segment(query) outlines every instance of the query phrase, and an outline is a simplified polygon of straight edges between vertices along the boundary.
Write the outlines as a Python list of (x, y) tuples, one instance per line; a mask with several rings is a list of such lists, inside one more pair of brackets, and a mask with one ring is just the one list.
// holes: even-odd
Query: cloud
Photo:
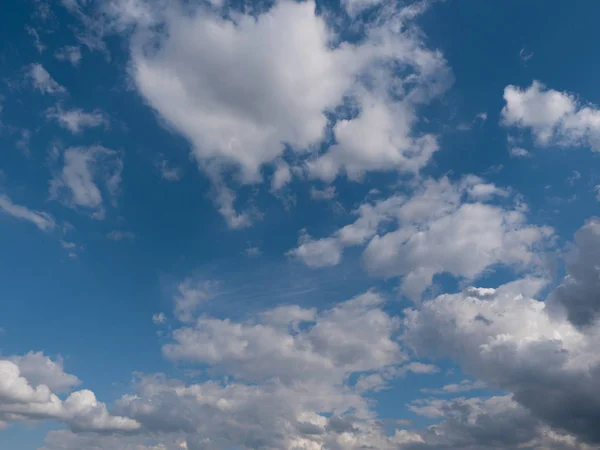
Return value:
[(135, 235), (133, 232), (116, 230), (113, 230), (107, 234), (107, 238), (114, 241), (118, 241), (127, 240), (132, 241), (135, 239)]
[(600, 218), (593, 217), (588, 219), (583, 227), (576, 232), (574, 245), (566, 256), (566, 270), (567, 274), (560, 285), (554, 290), (548, 300), (549, 307), (558, 307), (566, 312), (568, 320), (578, 327), (592, 325), (598, 320), (600, 313), (600, 302), (597, 297), (600, 290)]
[(58, 393), (69, 391), (74, 387), (80, 384), (80, 380), (75, 376), (64, 372), (63, 362), (61, 358), (53, 361), (41, 352), (30, 352), (23, 356), (14, 356), (9, 359), (18, 366), (20, 373), (28, 382), (34, 386), (45, 385), (52, 391)]
[(67, 424), (71, 429), (79, 432), (84, 431), (110, 432), (119, 431), (130, 431), (139, 428), (139, 423), (129, 418), (111, 415), (106, 408), (104, 403), (98, 402), (93, 392), (86, 390), (72, 392), (63, 402), (44, 381), (62, 390), (68, 389), (78, 382), (76, 377), (63, 373), (62, 363), (54, 363), (40, 353), (30, 353), (22, 357), (16, 357), (12, 360), (0, 359), (0, 421), (5, 423), (35, 420), (54, 420)]
[(208, 280), (204, 280), (194, 277), (187, 277), (185, 280), (178, 284), (176, 293), (173, 299), (175, 307), (174, 309), (175, 317), (182, 322), (189, 322), (193, 321), (195, 313), (200, 304), (208, 300), (218, 293), (218, 282)]
[(91, 128), (100, 126), (109, 127), (109, 118), (102, 112), (97, 110), (87, 113), (81, 109), (77, 108), (65, 111), (59, 106), (48, 109), (45, 113), (46, 119), (53, 119), (57, 121), (59, 125), (75, 134), (79, 134), (86, 128)]
[[(118, 194), (123, 166), (121, 158), (117, 152), (100, 146), (92, 146), (90, 147), (72, 147), (67, 149), (62, 153), (63, 167), (58, 171), (50, 182), (50, 198), (57, 200), (72, 208), (82, 208), (92, 213), (93, 217), (100, 219), (104, 218), (105, 213), (104, 200), (105, 195), (114, 203)], [(104, 184), (104, 196), (99, 184)]]
[(165, 314), (162, 312), (154, 314), (153, 313), (152, 319), (153, 323), (157, 325), (165, 323), (167, 319)]
[(33, 28), (29, 26), (25, 26), (25, 29), (29, 35), (33, 37), (34, 41), (34, 44), (39, 54), (43, 53), (46, 47), (45, 46), (41, 41), (41, 40), (37, 31)]
[[(45, 440), (44, 450), (94, 449), (159, 450), (244, 448), (293, 450), (302, 449), (357, 450), (367, 448), (382, 450), (422, 450), (446, 448), (471, 450), (532, 448), (538, 450), (592, 450), (578, 434), (551, 427), (514, 394), (486, 398), (418, 399), (408, 404), (408, 410), (439, 421), (425, 428), (406, 430), (404, 421), (390, 422), (378, 419), (366, 394), (383, 388), (388, 381), (409, 372), (424, 374), (439, 371), (436, 366), (409, 361), (394, 336), (399, 329), (399, 320), (385, 312), (383, 299), (372, 291), (320, 311), (295, 305), (280, 306), (239, 321), (202, 316), (194, 323), (175, 330), (174, 343), (165, 345), (166, 352), (176, 351), (186, 364), (208, 365), (212, 379), (191, 384), (161, 375), (137, 375), (132, 393), (120, 397), (114, 412), (140, 424), (134, 432), (122, 435), (81, 433), (64, 430), (50, 431)], [(448, 348), (461, 352), (489, 355), (489, 363), (507, 367), (508, 373), (491, 366), (488, 372), (501, 379), (510, 378), (514, 366), (511, 359), (495, 359), (495, 353), (487, 351), (486, 342), (501, 347), (513, 343), (525, 351), (546, 333), (553, 333), (552, 327), (532, 328), (525, 325), (544, 309), (536, 306), (528, 311), (512, 311), (509, 298), (517, 304), (535, 301), (510, 294), (518, 290), (528, 296), (540, 288), (541, 282), (530, 280), (496, 289), (469, 289), (461, 294), (440, 297), (423, 305), (427, 314), (436, 309), (435, 317), (442, 321), (429, 324), (432, 330), (444, 335), (443, 345), (424, 337), (413, 321), (424, 324), (417, 310), (407, 311), (405, 341), (412, 345), (417, 341), (419, 350), (433, 346), (447, 353)], [(448, 300), (458, 307), (467, 306), (458, 316), (448, 309), (428, 308)], [(546, 359), (527, 354), (534, 358), (515, 381), (526, 380), (527, 369), (538, 363), (543, 372)], [(489, 315), (489, 324), (473, 318), (480, 304), (490, 307), (477, 313)], [(467, 391), (465, 386), (479, 387), (480, 381), (443, 389), (449, 392)], [(485, 326), (502, 333), (500, 339), (483, 331)], [(178, 332), (190, 329), (189, 341), (183, 343)], [(453, 333), (469, 335), (465, 342), (455, 342)], [(553, 402), (548, 395), (539, 401)], [(566, 331), (559, 326), (555, 333)]]
[(525, 63), (529, 61), (529, 60), (533, 58), (534, 54), (533, 52), (529, 53), (528, 54), (525, 48), (522, 48), (519, 52), (519, 56), (522, 62)]
[(524, 89), (511, 85), (507, 86), (504, 91), (505, 106), (502, 111), (502, 121), (505, 126), (530, 130), (537, 144), (541, 146), (588, 147), (595, 151), (600, 151), (600, 111), (592, 105), (582, 105), (576, 97), (566, 92), (562, 92), (547, 88), (536, 80), (530, 87)]
[(519, 147), (510, 147), (509, 152), (510, 156), (514, 158), (527, 158), (531, 156), (530, 152), (523, 148)]
[[(99, 23), (104, 23), (106, 31), (126, 32), (130, 39), (130, 72), (140, 94), (166, 124), (186, 137), (193, 144), (193, 152), (203, 170), (220, 172), (233, 169), (235, 175), (230, 182), (243, 184), (262, 182), (264, 166), (277, 166), (271, 187), (277, 192), (295, 173), (307, 172), (308, 176), (330, 180), (342, 173), (357, 181), (368, 170), (416, 172), (426, 164), (438, 147), (435, 136), (415, 132), (418, 107), (432, 100), (450, 85), (452, 78), (441, 54), (426, 48), (410, 21), (425, 9), (423, 5), (404, 8), (388, 7), (381, 20), (364, 26), (365, 34), (359, 42), (344, 42), (336, 33), (326, 14), (317, 14), (314, 2), (277, 2), (268, 10), (236, 14), (226, 19), (204, 7), (195, 6), (193, 15), (172, 4), (133, 1), (109, 2)], [(213, 173), (210, 178), (217, 181), (214, 196), (216, 204), (231, 228), (243, 228), (252, 222), (251, 214), (237, 213), (233, 205), (235, 193)], [(297, 163), (291, 172), (281, 161), (286, 148)], [(332, 146), (327, 131), (331, 127), (336, 143)], [(71, 11), (81, 11), (82, 5), (70, 6)], [(324, 153), (316, 152), (324, 144)]]
[(556, 432), (534, 417), (510, 396), (497, 396), (488, 398), (459, 398), (451, 400), (426, 399), (414, 402), (409, 406), (415, 413), (426, 417), (443, 418), (442, 422), (434, 424), (420, 432), (421, 442), (401, 447), (408, 450), (436, 450), (440, 449), (491, 450), (499, 449), (514, 450), (525, 448), (540, 450), (591, 450), (592, 448), (568, 433)]
[(156, 164), (159, 170), (163, 179), (169, 181), (177, 181), (181, 179), (182, 175), (182, 170), (179, 168), (170, 166), (167, 160), (162, 159)]
[(378, 5), (381, 3), (381, 0), (342, 0), (342, 4), (348, 13), (352, 16), (354, 16), (364, 10)]
[(80, 62), (82, 57), (81, 50), (79, 46), (65, 46), (60, 48), (55, 51), (54, 56), (60, 61), (67, 61), (77, 68)]
[[(169, 359), (190, 361), (209, 364), (216, 368), (220, 367), (229, 374), (238, 378), (254, 381), (275, 378), (286, 384), (299, 380), (317, 380), (334, 379), (341, 383), (345, 373), (373, 370), (403, 362), (405, 358), (399, 347), (390, 337), (396, 328), (397, 322), (381, 311), (382, 298), (373, 293), (368, 293), (337, 306), (316, 316), (313, 310), (291, 309), (269, 311), (261, 316), (256, 324), (246, 324), (205, 317), (199, 318), (192, 326), (178, 329), (173, 332), (174, 343), (165, 345), (162, 350)], [(291, 323), (303, 323), (303, 327), (291, 336), (288, 327)]]
[(445, 385), (438, 389), (425, 388), (421, 389), (421, 392), (429, 394), (453, 394), (467, 392), (474, 390), (484, 389), (486, 387), (484, 383), (480, 381), (463, 380), (459, 383)]
[(311, 198), (315, 200), (332, 200), (338, 195), (334, 186), (329, 186), (321, 190), (311, 186), (310, 194)]
[(2, 194), (0, 197), (0, 211), (15, 218), (33, 223), (36, 226), (43, 231), (49, 231), (55, 228), (56, 223), (53, 217), (47, 213), (38, 211), (33, 211), (21, 205), (14, 204), (7, 195)]
[(33, 86), (35, 88), (43, 93), (52, 95), (59, 94), (63, 94), (67, 92), (65, 88), (55, 81), (42, 65), (38, 63), (29, 65), (27, 75)]
[(365, 246), (363, 261), (365, 268), (373, 274), (388, 277), (402, 277), (401, 290), (413, 299), (418, 299), (423, 291), (431, 284), (434, 275), (445, 272), (461, 278), (472, 280), (493, 265), (502, 264), (525, 268), (539, 263), (533, 250), (553, 232), (548, 228), (528, 225), (525, 214), (513, 205), (503, 206), (485, 203), (507, 197), (509, 193), (472, 175), (455, 184), (445, 177), (438, 181), (428, 180), (410, 197), (397, 194), (382, 200), (362, 204), (353, 214), (359, 217), (354, 223), (344, 226), (329, 237), (315, 240), (305, 233), (299, 238), (299, 246), (287, 253), (298, 258), (311, 267), (336, 266), (341, 260), (344, 248), (352, 246)]
[(591, 443), (600, 443), (600, 436), (596, 425), (599, 419), (600, 396), (596, 387), (600, 379), (600, 360), (594, 348), (600, 333), (598, 324), (583, 331), (564, 318), (550, 314), (544, 302), (532, 298), (545, 284), (545, 280), (530, 278), (507, 284), (495, 289), (470, 288), (461, 293), (443, 295), (424, 303), (420, 310), (412, 309), (405, 311), (403, 342), (414, 349), (420, 357), (429, 356), (453, 359), (466, 372), (490, 387), (507, 391), (517, 403), (531, 412), (532, 416), (543, 423)]
[(292, 175), (288, 165), (284, 162), (280, 162), (276, 165), (276, 169), (272, 177), (271, 184), (271, 190), (274, 192), (279, 190), (291, 181)]

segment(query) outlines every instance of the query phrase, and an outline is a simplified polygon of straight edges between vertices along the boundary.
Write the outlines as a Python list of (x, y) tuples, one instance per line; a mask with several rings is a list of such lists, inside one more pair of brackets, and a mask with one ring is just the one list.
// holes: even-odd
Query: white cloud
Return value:
[(485, 383), (479, 381), (467, 380), (463, 380), (459, 383), (448, 384), (438, 389), (425, 388), (421, 389), (421, 392), (429, 394), (451, 394), (462, 393), (474, 390), (484, 389), (486, 387)]
[[(449, 85), (451, 77), (442, 56), (437, 52), (428, 50), (406, 23), (424, 9), (424, 5), (402, 9), (389, 6), (378, 25), (368, 24), (364, 41), (356, 43), (340, 42), (324, 15), (317, 15), (314, 2), (278, 2), (269, 10), (252, 15), (237, 13), (230, 20), (198, 6), (192, 15), (172, 5), (112, 1), (106, 9), (115, 30), (132, 30), (130, 70), (139, 92), (165, 122), (190, 140), (199, 163), (206, 170), (220, 172), (226, 167), (236, 169), (235, 183), (252, 183), (262, 181), (262, 168), (280, 161), (286, 147), (301, 161), (296, 167), (308, 171), (310, 176), (330, 180), (341, 173), (358, 180), (367, 170), (397, 170), (413, 173), (425, 165), (438, 147), (434, 136), (415, 134), (418, 106), (431, 100)], [(252, 215), (237, 212), (233, 206), (235, 195), (214, 173), (210, 179), (218, 179), (215, 195), (217, 205), (231, 227), (241, 228), (250, 224)], [(333, 125), (337, 143), (315, 159), (312, 155), (325, 139), (327, 125)], [(274, 192), (291, 179), (291, 172), (280, 163), (271, 184)], [(348, 103), (352, 104), (353, 114), (331, 115), (336, 109), (345, 110)], [(398, 75), (399, 69), (406, 73), (404, 80)]]
[(504, 99), (506, 104), (502, 111), (502, 120), (505, 126), (521, 128), (530, 130), (537, 144), (543, 146), (557, 145), (555, 146), (589, 147), (594, 151), (600, 151), (600, 111), (592, 105), (582, 105), (576, 97), (566, 92), (562, 92), (547, 88), (536, 80), (530, 87), (524, 89), (511, 85), (507, 86), (504, 91)]
[(74, 387), (80, 384), (80, 380), (75, 376), (64, 372), (63, 361), (59, 357), (55, 362), (41, 352), (30, 352), (23, 356), (14, 356), (9, 359), (18, 366), (21, 374), (32, 386), (46, 385), (51, 391), (59, 393), (69, 391)]
[(46, 46), (42, 43), (38, 33), (35, 29), (29, 26), (25, 26), (25, 29), (29, 35), (33, 37), (34, 41), (34, 47), (35, 45), (37, 51), (41, 54), (45, 50)]
[(54, 363), (40, 353), (31, 353), (22, 357), (16, 357), (12, 360), (0, 359), (0, 419), (3, 423), (33, 420), (46, 420), (53, 419), (66, 424), (73, 430), (107, 432), (136, 430), (140, 425), (134, 419), (111, 415), (106, 408), (105, 404), (97, 401), (95, 396), (91, 391), (83, 390), (71, 393), (63, 402), (45, 382), (49, 383), (60, 390), (68, 389), (78, 382), (76, 377), (66, 374), (62, 369), (62, 363)]
[[(287, 253), (299, 258), (311, 267), (331, 266), (340, 263), (344, 247), (366, 245), (363, 255), (363, 261), (367, 270), (374, 274), (386, 277), (402, 276), (402, 291), (416, 300), (430, 284), (435, 274), (446, 272), (462, 278), (474, 279), (488, 268), (497, 264), (514, 265), (523, 269), (538, 262), (533, 249), (552, 233), (549, 228), (529, 226), (523, 212), (515, 206), (502, 206), (485, 202), (507, 197), (509, 193), (472, 175), (457, 183), (452, 183), (446, 177), (439, 181), (427, 180), (412, 197), (393, 195), (386, 199), (362, 205), (353, 213), (359, 217), (355, 222), (340, 229), (329, 237), (316, 240), (303, 233), (299, 240), (299, 246)], [(394, 224), (398, 226), (389, 230)]]
[(107, 234), (107, 238), (111, 240), (116, 241), (128, 240), (132, 241), (135, 239), (135, 235), (133, 232), (116, 230), (113, 230)]
[(189, 322), (193, 321), (195, 313), (200, 304), (208, 300), (218, 292), (218, 282), (204, 280), (194, 277), (189, 277), (177, 285), (177, 292), (173, 299), (175, 305), (174, 312), (177, 319), (184, 322)]
[(56, 106), (47, 110), (45, 114), (46, 118), (55, 120), (63, 127), (75, 134), (81, 133), (86, 128), (90, 128), (102, 126), (107, 127), (109, 126), (109, 119), (104, 113), (98, 110), (88, 113), (78, 108), (64, 111), (60, 106)]
[(61, 240), (60, 239), (60, 243), (63, 248), (72, 250), (73, 249), (77, 248), (77, 246), (75, 243), (67, 241)]
[(55, 175), (50, 184), (50, 198), (58, 200), (71, 208), (83, 208), (92, 213), (93, 217), (100, 219), (104, 218), (105, 210), (103, 192), (97, 183), (104, 183), (105, 194), (114, 203), (117, 195), (121, 179), (121, 172), (123, 167), (121, 159), (117, 152), (100, 146), (93, 146), (89, 147), (72, 147), (64, 151), (62, 155), (64, 165)]
[(595, 343), (600, 335), (597, 323), (585, 329), (579, 329), (563, 317), (551, 313), (545, 303), (531, 298), (545, 285), (545, 280), (525, 279), (493, 289), (472, 288), (458, 294), (446, 294), (424, 303), (420, 310), (406, 310), (404, 342), (415, 350), (419, 356), (449, 357), (458, 363), (465, 372), (486, 383), (489, 387), (505, 390), (512, 394), (515, 401), (532, 412), (533, 416), (549, 425), (567, 431), (584, 440), (599, 442), (600, 438), (596, 425), (600, 397), (596, 388), (600, 371), (600, 358), (595, 350)]
[(38, 63), (30, 65), (28, 69), (28, 76), (34, 87), (43, 93), (52, 94), (63, 94), (67, 92), (65, 88), (55, 81), (42, 65)]
[(332, 200), (338, 195), (334, 186), (329, 186), (321, 190), (311, 186), (310, 194), (311, 198), (315, 200)]
[[(398, 345), (390, 338), (398, 323), (380, 309), (384, 299), (373, 293), (367, 293), (315, 316), (315, 311), (296, 308), (279, 309), (262, 313), (257, 324), (238, 323), (202, 316), (190, 327), (185, 327), (174, 331), (173, 336), (175, 343), (164, 345), (163, 352), (169, 358), (210, 364), (214, 367), (222, 367), (228, 374), (243, 379), (254, 381), (275, 378), (287, 384), (299, 380), (343, 380), (346, 373), (373, 370), (403, 362), (405, 358)], [(288, 325), (304, 321), (302, 329), (290, 335)]]
[(286, 163), (281, 161), (276, 165), (276, 169), (272, 177), (271, 184), (271, 190), (274, 192), (279, 190), (291, 181), (292, 177), (292, 174), (289, 167)]
[(246, 255), (250, 257), (255, 257), (260, 256), (262, 252), (259, 246), (251, 246), (251, 247), (247, 247), (245, 251)]
[(519, 52), (519, 56), (522, 62), (525, 63), (529, 61), (534, 55), (534, 52), (528, 53), (525, 48), (522, 48)]
[(169, 181), (177, 181), (181, 179), (182, 174), (182, 170), (179, 168), (170, 166), (167, 160), (162, 159), (156, 164), (159, 170), (163, 179)]
[(0, 197), (0, 210), (6, 214), (18, 219), (27, 221), (32, 223), (43, 231), (50, 231), (55, 227), (56, 223), (53, 217), (47, 213), (38, 211), (34, 211), (20, 205), (14, 204), (7, 195), (2, 194)]
[(530, 152), (523, 148), (519, 147), (510, 147), (509, 152), (510, 156), (516, 158), (526, 158), (531, 156)]
[(165, 323), (167, 319), (165, 314), (162, 312), (154, 314), (153, 313), (152, 319), (153, 323), (157, 325), (163, 324)]
[(78, 66), (80, 62), (82, 57), (81, 50), (79, 46), (65, 46), (56, 50), (54, 54), (56, 58), (60, 61), (66, 61), (70, 62), (74, 66)]

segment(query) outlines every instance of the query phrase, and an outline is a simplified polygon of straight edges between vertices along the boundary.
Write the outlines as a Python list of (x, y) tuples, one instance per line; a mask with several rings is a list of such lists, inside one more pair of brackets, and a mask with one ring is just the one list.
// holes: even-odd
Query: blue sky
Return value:
[(261, 2), (126, 0), (17, 1), (0, 18), (0, 254), (0, 448), (49, 450), (300, 449), (594, 449), (600, 444), (596, 423), (600, 413), (600, 360), (595, 351), (600, 338), (600, 220), (595, 217), (600, 197), (600, 95), (596, 87), (600, 69), (595, 59), (598, 4), (546, 2), (417, 1)]

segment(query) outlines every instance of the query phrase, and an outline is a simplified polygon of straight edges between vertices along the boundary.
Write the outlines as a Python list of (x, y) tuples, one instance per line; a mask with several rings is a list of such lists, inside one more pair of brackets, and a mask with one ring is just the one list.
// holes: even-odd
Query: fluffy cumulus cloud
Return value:
[(529, 87), (524, 89), (511, 85), (507, 86), (504, 91), (505, 106), (502, 111), (502, 122), (507, 126), (530, 130), (538, 145), (545, 146), (556, 145), (554, 146), (588, 147), (595, 151), (600, 151), (600, 112), (595, 106), (583, 104), (572, 94), (547, 88), (539, 82), (535, 82)]
[(424, 303), (421, 308), (406, 311), (404, 342), (422, 356), (450, 357), (459, 363), (464, 370), (489, 386), (507, 391), (518, 404), (530, 411), (533, 417), (561, 432), (569, 434), (589, 443), (600, 443), (597, 425), (600, 411), (600, 396), (597, 386), (600, 379), (600, 359), (595, 349), (600, 335), (597, 322), (582, 329), (571, 323), (565, 315), (556, 314), (542, 301), (532, 298), (545, 284), (544, 280), (530, 278), (513, 282), (495, 289), (470, 288), (461, 293), (443, 295)]
[[(597, 439), (594, 411), (598, 410), (594, 379), (599, 358), (593, 352), (597, 334), (583, 334), (567, 321), (554, 323), (546, 313), (544, 303), (530, 298), (544, 285), (542, 280), (527, 279), (494, 289), (469, 288), (462, 293), (441, 296), (405, 313), (404, 320), (385, 312), (383, 299), (372, 291), (321, 311), (296, 305), (278, 306), (238, 322), (199, 314), (193, 322), (186, 321), (172, 332), (173, 342), (162, 347), (166, 357), (209, 369), (212, 379), (190, 384), (161, 374), (136, 376), (132, 392), (117, 400), (113, 414), (140, 426), (127, 434), (81, 433), (76, 429), (49, 432), (43, 450), (87, 449), (151, 450), (248, 448), (261, 449), (355, 450), (369, 448), (385, 450), (482, 449), (592, 450)], [(438, 372), (438, 367), (408, 360), (401, 341), (420, 354), (452, 356), (479, 379), (510, 393), (491, 397), (445, 397), (485, 387), (482, 381), (468, 381), (442, 388), (445, 398), (428, 397), (409, 402), (407, 410), (435, 421), (430, 427), (409, 429), (406, 422), (379, 419), (367, 394), (383, 389), (388, 381), (409, 373), (425, 374)]]
[[(414, 299), (418, 299), (423, 291), (430, 285), (435, 274), (448, 273), (461, 278), (474, 279), (492, 265), (504, 264), (522, 268), (536, 266), (539, 262), (534, 249), (553, 233), (549, 228), (529, 225), (521, 206), (506, 202), (509, 193), (475, 176), (468, 176), (453, 184), (448, 178), (427, 181), (412, 195), (395, 194), (385, 199), (364, 203), (354, 213), (358, 219), (325, 238), (315, 240), (305, 233), (300, 237), (299, 246), (288, 253), (313, 267), (331, 266), (339, 263), (345, 248), (351, 246), (364, 246), (363, 261), (367, 270), (374, 274), (389, 277), (397, 276), (402, 278), (402, 291)], [(496, 200), (505, 200), (504, 206)]]
[[(411, 21), (424, 7), (384, 7), (377, 21), (365, 25), (360, 40), (347, 43), (326, 14), (318, 13), (314, 2), (277, 2), (266, 10), (231, 13), (228, 17), (202, 6), (184, 8), (176, 3), (132, 1), (108, 1), (102, 10), (104, 30), (128, 31), (130, 36), (130, 72), (140, 94), (164, 122), (188, 138), (193, 147), (193, 152), (204, 170), (221, 172), (224, 168), (234, 168), (242, 184), (262, 181), (264, 166), (277, 165), (272, 187), (274, 191), (285, 184), (295, 172), (330, 180), (343, 173), (356, 180), (369, 170), (396, 170), (415, 173), (426, 164), (438, 147), (435, 136), (416, 133), (417, 109), (444, 91), (452, 79), (442, 54), (425, 47)], [(215, 196), (223, 214), (230, 212), (232, 201), (219, 190)], [(292, 150), (297, 170), (292, 172), (280, 161), (286, 149)], [(355, 12), (368, 5), (348, 1), (346, 7)]]
[(161, 375), (140, 375), (134, 385), (134, 393), (123, 396), (117, 403), (115, 412), (140, 424), (134, 435), (115, 437), (100, 435), (88, 436), (62, 430), (48, 434), (45, 448), (196, 449), (250, 448), (261, 449), (358, 449), (362, 448), (395, 449), (406, 443), (417, 442), (421, 439), (418, 434), (399, 428), (390, 434), (385, 429), (385, 424), (377, 419), (370, 402), (363, 394), (371, 390), (363, 383), (359, 386), (353, 374), (381, 374), (387, 381), (410, 372), (429, 373), (438, 370), (433, 366), (409, 361), (396, 339), (400, 322), (385, 312), (383, 298), (373, 291), (321, 311), (288, 305), (266, 310), (239, 323), (200, 315), (192, 323), (186, 322), (172, 332), (172, 341), (162, 349), (168, 358), (203, 367), (210, 366), (212, 380), (189, 384)]
[(55, 228), (56, 223), (54, 218), (50, 214), (43, 212), (31, 210), (24, 206), (13, 203), (11, 199), (3, 193), (0, 197), (0, 212), (20, 220), (26, 221), (31, 223), (43, 231), (48, 231)]
[(105, 199), (109, 199), (114, 204), (118, 195), (121, 181), (121, 173), (124, 165), (118, 152), (99, 146), (73, 147), (53, 155), (58, 159), (62, 159), (62, 168), (58, 160), (59, 167), (50, 183), (50, 198), (57, 200), (70, 207), (82, 209), (90, 213), (94, 217), (100, 219), (104, 218), (105, 212)]
[(0, 421), (4, 423), (37, 421), (42, 420), (55, 420), (65, 424), (76, 431), (117, 432), (132, 431), (141, 426), (135, 420), (110, 414), (105, 404), (98, 401), (93, 392), (86, 390), (72, 392), (63, 400), (55, 393), (61, 391), (70, 391), (72, 387), (79, 383), (77, 377), (64, 372), (61, 361), (54, 362), (40, 353), (30, 353), (24, 356), (18, 356), (7, 359), (0, 359)]

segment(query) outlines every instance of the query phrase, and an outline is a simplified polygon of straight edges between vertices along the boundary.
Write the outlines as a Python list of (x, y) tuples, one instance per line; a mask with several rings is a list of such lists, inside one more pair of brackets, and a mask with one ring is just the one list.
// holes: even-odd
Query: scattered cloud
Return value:
[(182, 176), (182, 172), (181, 168), (174, 167), (170, 166), (167, 160), (162, 159), (156, 163), (159, 170), (163, 179), (169, 181), (176, 181), (180, 180)]
[(43, 212), (31, 210), (24, 206), (14, 204), (8, 196), (4, 194), (0, 194), (0, 211), (17, 219), (27, 221), (33, 224), (43, 231), (49, 231), (55, 228), (56, 224), (55, 220), (50, 214)]
[(133, 232), (116, 230), (113, 230), (107, 234), (107, 238), (114, 241), (118, 241), (127, 240), (131, 241), (135, 240), (135, 235)]
[(310, 194), (311, 198), (315, 200), (333, 200), (338, 195), (334, 186), (329, 186), (321, 190), (311, 186)]
[[(549, 228), (528, 225), (525, 214), (513, 205), (501, 206), (494, 203), (485, 203), (508, 197), (508, 192), (484, 181), (480, 177), (469, 176), (454, 184), (446, 177), (439, 181), (429, 180), (410, 197), (396, 194), (386, 199), (363, 203), (354, 213), (358, 218), (354, 223), (344, 226), (329, 237), (315, 240), (304, 232), (300, 237), (298, 247), (288, 252), (312, 267), (334, 266), (340, 262), (345, 247), (364, 246), (363, 264), (370, 273), (386, 277), (402, 277), (401, 288), (404, 293), (414, 299), (418, 299), (426, 288), (431, 285), (434, 274), (445, 272), (471, 281), (492, 265), (503, 264), (525, 268), (539, 264), (534, 249), (553, 233)], [(389, 229), (396, 222), (397, 229)]]
[[(550, 426), (554, 426), (586, 441), (599, 442), (600, 436), (596, 427), (598, 406), (600, 402), (597, 389), (600, 360), (595, 352), (593, 343), (599, 337), (598, 322), (591, 323), (593, 316), (582, 321), (590, 324), (589, 328), (580, 329), (582, 315), (560, 315), (548, 308), (544, 302), (530, 298), (546, 286), (546, 280), (529, 278), (510, 283), (495, 289), (470, 288), (460, 294), (445, 294), (422, 304), (421, 309), (406, 310), (404, 342), (422, 356), (449, 357), (458, 363), (464, 371), (490, 387), (507, 391), (515, 402), (530, 412), (533, 418)], [(550, 297), (553, 302), (561, 302), (576, 291), (560, 287)], [(586, 286), (592, 291), (593, 284), (598, 282), (592, 278), (581, 280), (580, 290)], [(574, 303), (569, 312), (582, 310)], [(569, 274), (565, 279), (566, 284), (572, 278)]]
[(583, 105), (574, 95), (547, 88), (536, 80), (530, 87), (524, 89), (511, 85), (507, 86), (504, 91), (504, 99), (506, 104), (502, 111), (502, 121), (505, 126), (525, 129), (531, 131), (536, 143), (541, 146), (582, 147), (588, 147), (595, 151), (600, 151), (600, 111), (592, 105)]
[(165, 324), (163, 323), (165, 323), (167, 319), (165, 314), (162, 312), (154, 314), (153, 313), (152, 320), (155, 325)]
[(40, 353), (30, 353), (22, 357), (14, 357), (10, 359), (0, 359), (0, 419), (3, 423), (12, 422), (26, 422), (36, 420), (53, 419), (66, 424), (73, 430), (80, 432), (91, 431), (102, 432), (133, 431), (141, 425), (131, 418), (110, 415), (104, 403), (98, 402), (93, 392), (86, 390), (71, 392), (64, 401), (57, 396), (54, 389), (61, 391), (68, 391), (80, 382), (76, 377), (64, 372), (61, 361), (55, 362)]
[[(164, 121), (187, 137), (193, 143), (193, 152), (204, 171), (219, 172), (233, 168), (237, 173), (236, 181), (244, 184), (262, 182), (264, 166), (275, 166), (275, 177), (270, 181), (275, 192), (291, 179), (290, 169), (281, 162), (286, 148), (306, 163), (299, 166), (312, 177), (329, 180), (343, 174), (357, 180), (370, 170), (394, 170), (415, 174), (427, 163), (438, 147), (435, 135), (416, 133), (417, 109), (443, 92), (453, 81), (444, 59), (439, 52), (427, 49), (418, 37), (404, 25), (426, 8), (412, 6), (384, 15), (385, 20), (369, 26), (362, 42), (335, 44), (334, 31), (324, 16), (317, 14), (315, 3), (278, 2), (267, 11), (252, 15), (240, 14), (234, 22), (199, 6), (196, 14), (185, 14), (177, 9), (139, 2), (113, 3), (107, 10), (114, 30), (134, 30), (130, 41), (131, 73), (141, 95)], [(235, 195), (215, 173), (209, 177), (216, 181), (215, 202), (231, 228), (243, 228), (252, 222), (251, 214), (237, 212), (233, 206)], [(326, 130), (332, 125), (336, 143), (315, 159), (311, 154), (313, 149), (327, 141)], [(399, 83), (397, 67), (406, 73), (407, 83)], [(156, 44), (152, 52), (145, 51), (147, 42)], [(327, 114), (337, 109), (342, 112), (333, 116)]]
[[(92, 146), (90, 147), (71, 147), (61, 153), (63, 165), (56, 173), (50, 182), (50, 198), (59, 201), (72, 208), (82, 208), (91, 213), (94, 218), (103, 219), (105, 214), (105, 207), (104, 196), (108, 197), (114, 202), (118, 194), (123, 166), (120, 156), (116, 151), (100, 146)], [(105, 192), (104, 195), (99, 183), (103, 183)]]
[(56, 50), (54, 54), (55, 58), (60, 61), (67, 61), (75, 67), (79, 65), (82, 58), (81, 48), (78, 46), (65, 46)]
[(59, 241), (62, 247), (69, 250), (77, 248), (77, 246), (75, 243), (62, 240)]
[(510, 156), (514, 158), (527, 158), (531, 157), (531, 156), (530, 152), (523, 148), (519, 147), (510, 147), (509, 152)]
[(53, 95), (66, 93), (67, 91), (64, 87), (55, 81), (42, 65), (38, 63), (29, 65), (27, 75), (34, 88), (45, 94), (49, 94)]
[(255, 257), (260, 256), (262, 252), (261, 251), (260, 247), (256, 246), (252, 246), (247, 248), (246, 248), (245, 252), (247, 256), (251, 257)]
[(45, 46), (41, 41), (41, 40), (37, 31), (33, 28), (29, 26), (26, 26), (25, 29), (28, 34), (33, 37), (34, 41), (34, 45), (39, 54), (42, 54), (46, 47)]
[(533, 52), (528, 53), (525, 48), (522, 48), (519, 52), (519, 56), (522, 62), (525, 63), (526, 63), (533, 58), (534, 54)]
[(577, 180), (581, 179), (581, 175), (580, 172), (575, 170), (570, 177), (567, 178), (567, 182), (572, 186), (574, 185)]
[(460, 383), (444, 385), (442, 388), (437, 389), (425, 388), (421, 389), (421, 392), (429, 394), (437, 395), (454, 394), (468, 392), (473, 390), (477, 390), (484, 389), (486, 386), (484, 382), (478, 381), (466, 380), (462, 380)]
[(79, 134), (86, 128), (90, 128), (102, 126), (108, 127), (110, 122), (106, 114), (98, 110), (93, 111), (88, 113), (78, 108), (67, 110), (63, 110), (60, 106), (56, 106), (48, 109), (45, 113), (46, 118), (56, 120), (60, 126), (69, 130), (74, 134)]

